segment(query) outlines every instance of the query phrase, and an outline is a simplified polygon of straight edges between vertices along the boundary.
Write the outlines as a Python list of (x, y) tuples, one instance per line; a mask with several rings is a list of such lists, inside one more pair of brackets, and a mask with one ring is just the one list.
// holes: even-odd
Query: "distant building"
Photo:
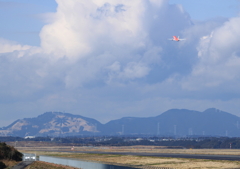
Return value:
[(155, 140), (151, 139), (148, 140), (151, 142), (155, 142)]
[(32, 139), (36, 137), (34, 136), (28, 136), (24, 137), (24, 139)]

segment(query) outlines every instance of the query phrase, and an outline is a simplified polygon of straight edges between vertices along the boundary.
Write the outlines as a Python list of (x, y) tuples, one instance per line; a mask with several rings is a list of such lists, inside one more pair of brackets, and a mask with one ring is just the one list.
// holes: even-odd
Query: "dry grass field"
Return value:
[(122, 155), (118, 155), (96, 154), (74, 153), (69, 153), (61, 152), (63, 153), (49, 152), (39, 152), (39, 154), (52, 156), (59, 157), (63, 157), (79, 159), (81, 160), (88, 161), (100, 162), (101, 163), (118, 165), (125, 166), (129, 166), (139, 168), (147, 168), (151, 167), (153, 169), (158, 167), (161, 168), (187, 169), (234, 169), (240, 168), (240, 162), (232, 161), (225, 161), (207, 160), (189, 159), (173, 158), (151, 157), (134, 156)]
[(65, 166), (53, 164), (39, 161), (37, 161), (33, 163), (25, 168), (26, 169), (75, 169), (77, 168)]
[[(124, 147), (82, 147), (62, 146), (46, 147), (17, 147), (18, 150), (22, 152), (35, 153), (38, 155), (46, 155), (58, 157), (62, 157), (73, 158), (82, 160), (87, 161), (92, 161), (104, 163), (117, 165), (128, 166), (139, 168), (153, 168), (161, 167), (177, 169), (235, 169), (240, 168), (240, 162), (236, 161), (225, 161), (209, 160), (193, 159), (173, 158), (151, 157), (134, 156), (126, 155), (118, 155), (96, 154), (89, 154), (88, 152), (92, 151), (107, 152), (152, 152), (165, 153), (198, 154), (221, 154), (236, 155), (240, 155), (240, 151), (235, 149), (167, 149), (163, 147), (140, 146)], [(76, 151), (84, 151), (87, 153), (73, 153)], [(60, 153), (55, 151), (61, 151)]]
[(202, 154), (223, 155), (240, 155), (240, 150), (238, 149), (167, 149), (166, 147), (158, 146), (125, 146), (113, 147), (115, 146), (109, 147), (97, 147), (77, 146), (57, 146), (53, 145), (43, 146), (36, 145), (33, 143), (26, 143), (27, 146), (17, 146), (16, 148), (21, 151), (29, 151), (27, 150), (36, 151), (57, 151), (66, 152), (73, 151), (71, 152), (79, 151), (92, 152), (90, 151), (101, 152), (131, 152), (152, 153), (167, 153), (186, 154)]
[[(86, 161), (91, 161), (117, 165), (128, 166), (139, 168), (152, 169), (159, 167), (165, 168), (182, 169), (240, 169), (240, 162), (236, 161), (226, 161), (208, 160), (194, 159), (172, 158), (153, 157), (131, 156), (123, 155), (93, 154), (89, 154), (88, 152), (94, 151), (95, 152), (134, 152), (161, 153), (168, 153), (191, 154), (198, 154), (233, 155), (240, 155), (240, 150), (234, 149), (167, 149), (166, 147), (156, 146), (139, 146), (105, 147), (98, 147), (76, 146), (68, 146), (60, 145), (56, 146), (56, 144), (40, 142), (29, 142), (18, 142), (16, 148), (21, 152), (31, 153), (35, 153), (38, 155), (48, 155), (58, 157), (62, 157), (73, 158)], [(74, 153), (77, 151), (82, 151), (87, 152), (85, 153)], [(13, 145), (16, 143), (12, 142), (7, 144)], [(30, 169), (38, 169), (36, 168), (27, 168)], [(56, 152), (60, 150), (62, 152)], [(29, 166), (32, 167), (33, 164)], [(44, 165), (49, 165), (48, 163)]]

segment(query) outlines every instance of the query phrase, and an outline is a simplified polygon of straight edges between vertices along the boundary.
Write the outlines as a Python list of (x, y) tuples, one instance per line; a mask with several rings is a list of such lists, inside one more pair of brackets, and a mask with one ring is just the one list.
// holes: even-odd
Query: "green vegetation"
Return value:
[(18, 151), (13, 147), (8, 145), (5, 143), (0, 143), (0, 160), (11, 160), (18, 161), (22, 161), (22, 158), (23, 154)]
[[(4, 169), (5, 168), (10, 167), (16, 164), (16, 161), (22, 161), (22, 158), (23, 154), (18, 151), (13, 147), (8, 145), (5, 143), (0, 143), (0, 169)], [(6, 163), (7, 160), (7, 165)]]
[(0, 161), (0, 168), (2, 169), (7, 167), (4, 163)]
[[(179, 148), (185, 148), (206, 149), (223, 149), (230, 148), (230, 144), (232, 149), (240, 149), (240, 138), (217, 137), (201, 138), (191, 138), (173, 139), (171, 138), (163, 140), (156, 137), (148, 138), (144, 138), (143, 140), (137, 141), (127, 141), (130, 139), (124, 139), (120, 137), (116, 137), (112, 139), (107, 141), (102, 142), (98, 142), (92, 143), (96, 146), (128, 146), (139, 145), (160, 146), (165, 146), (169, 148), (169, 149), (174, 148), (174, 149)], [(154, 140), (155, 141), (150, 141), (150, 140)]]

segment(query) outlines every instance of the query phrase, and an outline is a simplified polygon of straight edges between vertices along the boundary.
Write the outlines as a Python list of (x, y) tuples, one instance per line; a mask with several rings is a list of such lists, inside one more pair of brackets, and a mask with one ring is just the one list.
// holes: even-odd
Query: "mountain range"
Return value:
[(144, 135), (167, 136), (219, 136), (240, 137), (240, 130), (239, 126), (240, 118), (237, 116), (214, 108), (210, 108), (202, 112), (184, 109), (171, 109), (155, 117), (124, 117), (120, 119), (109, 121), (105, 125), (94, 119), (72, 114), (59, 112), (47, 112), (34, 118), (26, 118), (17, 120), (8, 126), (6, 127), (0, 128), (0, 136), (18, 136), (22, 137), (27, 136), (69, 136), (102, 135)]

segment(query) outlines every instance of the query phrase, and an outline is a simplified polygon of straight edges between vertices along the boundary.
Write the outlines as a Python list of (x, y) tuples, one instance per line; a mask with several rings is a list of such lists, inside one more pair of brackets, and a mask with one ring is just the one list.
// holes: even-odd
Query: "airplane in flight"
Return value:
[(168, 40), (176, 41), (179, 42), (177, 41), (187, 40), (185, 39), (180, 39), (178, 35), (178, 38), (177, 36), (173, 36), (173, 38)]

